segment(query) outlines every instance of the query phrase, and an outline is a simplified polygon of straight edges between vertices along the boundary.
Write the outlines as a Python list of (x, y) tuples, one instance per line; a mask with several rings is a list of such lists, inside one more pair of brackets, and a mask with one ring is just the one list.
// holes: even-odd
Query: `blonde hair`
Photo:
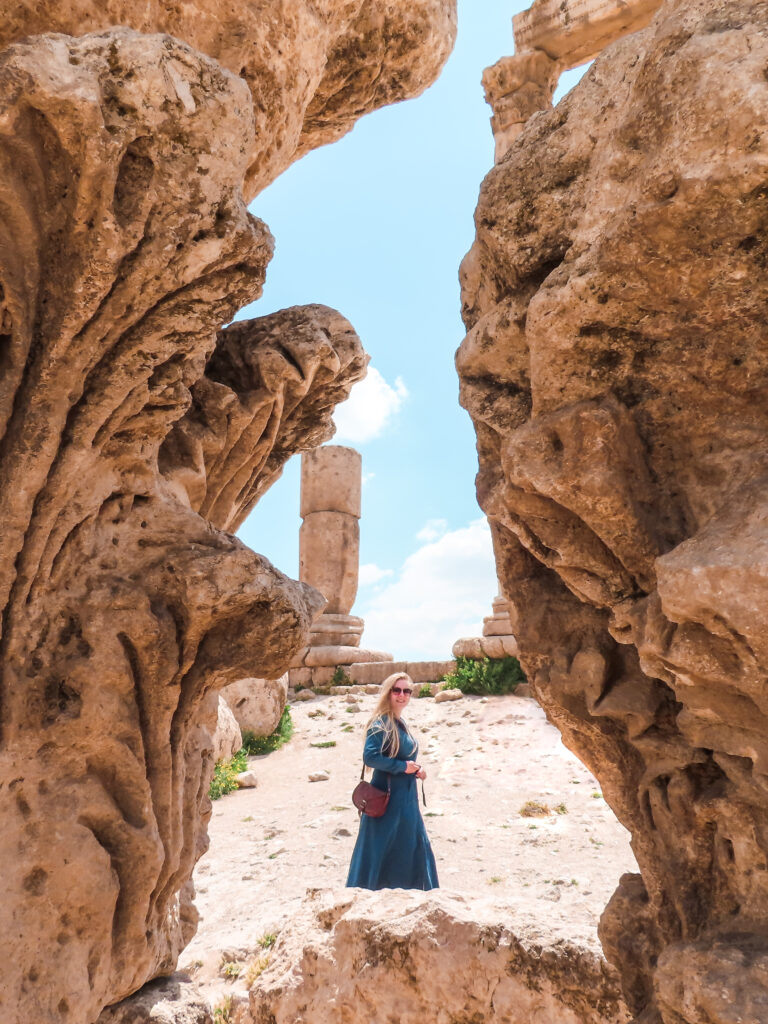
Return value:
[[(379, 727), (376, 731), (383, 731), (385, 735), (384, 744), (382, 749), (387, 751), (387, 756), (397, 758), (400, 750), (400, 733), (396, 724), (396, 719), (391, 709), (390, 692), (395, 683), (403, 679), (413, 688), (413, 680), (406, 672), (395, 672), (386, 678), (381, 684), (380, 695), (371, 717), (366, 724), (366, 736), (369, 729), (376, 723)], [(404, 721), (403, 723), (406, 733), (415, 742), (415, 738)]]

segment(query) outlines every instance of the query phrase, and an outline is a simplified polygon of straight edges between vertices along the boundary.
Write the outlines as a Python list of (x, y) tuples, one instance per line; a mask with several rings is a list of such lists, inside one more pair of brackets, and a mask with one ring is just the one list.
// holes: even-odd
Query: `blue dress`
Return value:
[(374, 890), (393, 888), (430, 890), (439, 886), (434, 857), (419, 808), (416, 774), (406, 774), (406, 761), (415, 759), (418, 746), (398, 720), (397, 726), (400, 731), (400, 748), (398, 758), (387, 757), (384, 748), (386, 733), (379, 719), (368, 729), (363, 756), (364, 763), (374, 769), (372, 784), (385, 791), (389, 779), (391, 794), (385, 814), (379, 818), (361, 815), (359, 832), (353, 853), (346, 885)]

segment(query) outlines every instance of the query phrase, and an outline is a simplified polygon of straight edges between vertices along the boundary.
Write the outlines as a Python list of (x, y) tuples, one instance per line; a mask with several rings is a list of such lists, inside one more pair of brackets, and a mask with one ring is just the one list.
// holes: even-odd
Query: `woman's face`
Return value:
[(390, 706), (393, 713), (398, 718), (409, 701), (412, 693), (412, 683), (406, 679), (398, 679), (394, 683), (390, 690)]

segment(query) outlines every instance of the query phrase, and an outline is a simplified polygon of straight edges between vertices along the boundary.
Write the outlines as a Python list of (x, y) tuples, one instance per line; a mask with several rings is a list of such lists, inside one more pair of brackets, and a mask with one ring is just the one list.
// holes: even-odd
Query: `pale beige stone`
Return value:
[(268, 736), (274, 731), (279, 723), (287, 700), (288, 680), (288, 672), (274, 680), (252, 678), (240, 680), (224, 688), (221, 692), (223, 697), (229, 705), (242, 731), (247, 730), (260, 737)]
[(348, 890), (336, 893), (314, 890), (294, 919), (281, 931), (268, 965), (251, 987), (249, 1021), (295, 1024), (306, 1019), (306, 1007), (312, 1006), (312, 1024), (367, 1021), (415, 1024), (449, 1021), (496, 1022), (506, 1024), (628, 1024), (630, 1016), (621, 999), (618, 979), (596, 949), (570, 943), (565, 936), (553, 938), (531, 923), (514, 930), (508, 923), (510, 914), (477, 897), (473, 901), (437, 890), (430, 892)]
[[(305, 658), (305, 664), (310, 667), (352, 666), (359, 662), (365, 663), (376, 662), (392, 662), (392, 657), (391, 653), (374, 651), (356, 647), (316, 647), (310, 648)], [(356, 673), (350, 673), (355, 680), (359, 682)]]
[(359, 646), (361, 641), (364, 628), (364, 623), (362, 619), (356, 616), (333, 613), (323, 613), (313, 622), (310, 634), (310, 642), (312, 646), (336, 645), (345, 646)]
[(217, 709), (217, 722), (212, 742), (212, 755), (215, 762), (231, 759), (236, 752), (242, 747), (242, 739), (240, 727), (230, 707), (224, 697), (219, 694)]
[(456, 663), (453, 659), (448, 661), (416, 662), (408, 662), (406, 671), (415, 684), (427, 683), (441, 680), (447, 675), (455, 671)]
[(303, 689), (296, 692), (293, 699), (298, 702), (302, 702), (314, 699), (314, 692), (310, 689)]
[(529, 53), (518, 53), (510, 57), (504, 57), (496, 64), (484, 71), (482, 79), (486, 100), (493, 109), (491, 122), (495, 143), (495, 163), (501, 161), (529, 118), (536, 112), (551, 109), (553, 96), (561, 69), (560, 65), (541, 50)]
[(300, 579), (321, 592), (328, 602), (327, 609), (335, 613), (349, 614), (357, 595), (360, 539), (358, 520), (346, 513), (333, 511), (312, 512), (304, 519), (300, 528)]
[(301, 465), (300, 514), (303, 518), (312, 512), (332, 511), (345, 513), (359, 519), (361, 515), (362, 458), (359, 452), (352, 448), (338, 445), (325, 445), (303, 454)]
[(255, 771), (251, 770), (246, 770), (246, 771), (239, 773), (235, 776), (235, 780), (239, 789), (250, 789), (258, 787), (258, 778)]
[(535, 0), (530, 8), (512, 17), (516, 51), (542, 51), (560, 63), (564, 69), (578, 66), (594, 58), (609, 44), (625, 35), (646, 27), (661, 5), (662, 0)]
[(446, 689), (437, 689), (435, 696), (435, 701), (438, 703), (449, 701), (454, 701), (462, 699), (463, 695), (462, 690), (455, 688), (448, 688)]
[(324, 770), (319, 771), (308, 774), (308, 782), (317, 782), (328, 781), (330, 777), (329, 771)]

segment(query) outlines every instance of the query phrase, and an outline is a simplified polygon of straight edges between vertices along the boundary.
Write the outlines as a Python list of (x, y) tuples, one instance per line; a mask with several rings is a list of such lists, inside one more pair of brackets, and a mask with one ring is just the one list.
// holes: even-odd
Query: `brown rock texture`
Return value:
[(364, 372), (365, 356), (347, 321), (324, 307), (297, 308), (219, 331), (241, 306), (259, 295), (273, 244), (266, 227), (246, 212), (241, 183), (254, 154), (271, 139), (255, 136), (251, 95), (244, 81), (174, 39), (118, 29), (77, 39), (57, 34), (15, 44), (0, 54), (0, 516), (4, 533), (0, 561), (0, 797), (3, 900), (0, 909), (0, 1017), (11, 1024), (84, 1023), (158, 973), (169, 973), (195, 928), (190, 872), (206, 845), (207, 795), (219, 687), (251, 675), (277, 677), (304, 643), (322, 600), (311, 588), (289, 579), (230, 534), (291, 453), (329, 437), (329, 410)]
[(526, 674), (555, 725), (601, 781), (605, 797), (631, 833), (642, 877), (626, 875), (602, 918), (601, 935), (606, 953), (621, 970), (626, 998), (638, 1021), (686, 1024), (764, 1021), (768, 1015), (765, 965), (768, 918), (768, 733), (765, 554), (768, 549), (768, 352), (765, 341), (768, 162), (768, 5), (756, 0), (678, 0), (666, 4), (650, 27), (610, 48), (555, 111), (536, 115), (483, 184), (476, 216), (477, 238), (461, 269), (467, 335), (457, 355), (462, 400), (476, 424), (480, 465), (478, 496), (496, 534), (498, 566)]
[(445, 1024), (455, 1021), (507, 1024), (626, 1024), (630, 1017), (621, 999), (618, 979), (597, 950), (539, 930), (532, 922), (521, 923), (518, 931), (499, 921), (509, 918), (509, 909), (436, 891), (429, 894), (396, 890), (379, 893), (356, 889), (338, 893), (314, 889), (297, 915), (279, 935), (268, 965), (250, 989), (250, 1011), (239, 1009), (236, 1024), (304, 1024), (307, 1007), (312, 1007), (312, 1024), (357, 1024), (362, 1020), (383, 1024), (418, 1024), (423, 1021)]
[(456, 0), (329, 0), (243, 0), (223, 5), (215, 0), (151, 0), (138, 4), (132, 0), (15, 0), (0, 21), (0, 50), (28, 36), (51, 31), (79, 35), (123, 25), (144, 33), (162, 32), (186, 42), (246, 81), (252, 93), (256, 132), (250, 138), (244, 191), (249, 200), (292, 163), (311, 149), (336, 140), (350, 130), (359, 117), (379, 107), (420, 94), (435, 79), (452, 48), (456, 30)]

